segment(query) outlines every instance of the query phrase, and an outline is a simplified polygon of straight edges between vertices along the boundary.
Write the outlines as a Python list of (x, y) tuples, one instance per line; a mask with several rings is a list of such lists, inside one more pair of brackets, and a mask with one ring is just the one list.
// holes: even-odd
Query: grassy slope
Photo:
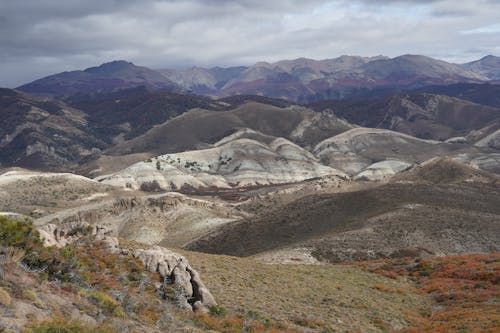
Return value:
[(326, 329), (370, 332), (403, 327), (407, 311), (420, 312), (427, 310), (426, 300), (414, 292), (412, 285), (403, 279), (397, 280), (368, 273), (354, 267), (325, 265), (317, 266), (291, 265), (268, 265), (249, 259), (181, 251), (199, 271), (208, 287), (221, 305), (227, 308), (229, 312), (254, 311), (265, 317), (299, 325), (313, 327), (319, 331)]

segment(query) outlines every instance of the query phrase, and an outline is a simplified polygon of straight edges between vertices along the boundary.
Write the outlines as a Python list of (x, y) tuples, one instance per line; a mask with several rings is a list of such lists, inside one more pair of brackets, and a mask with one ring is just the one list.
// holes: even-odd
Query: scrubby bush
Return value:
[(41, 246), (41, 240), (38, 232), (33, 226), (32, 222), (29, 220), (19, 221), (10, 219), (4, 216), (0, 216), (0, 245), (6, 247), (11, 247), (22, 248), (28, 250)]
[(0, 216), (0, 277), (3, 277), (5, 273), (9, 271), (16, 264), (20, 261), (26, 259), (26, 254), (42, 247), (42, 243), (40, 239), (38, 231), (34, 228), (32, 222), (28, 220), (21, 221), (10, 219), (4, 216)]
[(222, 317), (224, 317), (226, 314), (226, 310), (224, 307), (217, 305), (213, 305), (209, 307), (209, 312), (211, 316)]
[(121, 317), (125, 316), (120, 307), (120, 303), (112, 297), (104, 292), (96, 291), (82, 291), (83, 295), (87, 297), (91, 301), (102, 309), (105, 314), (110, 315), (115, 315)]

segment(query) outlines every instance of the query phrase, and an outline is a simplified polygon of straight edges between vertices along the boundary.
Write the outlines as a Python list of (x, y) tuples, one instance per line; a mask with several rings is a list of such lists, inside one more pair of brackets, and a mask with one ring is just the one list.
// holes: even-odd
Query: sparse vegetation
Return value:
[(498, 310), (500, 306), (500, 253), (468, 255), (417, 260), (408, 258), (393, 260), (381, 260), (354, 264), (375, 273), (385, 275), (389, 273), (400, 278), (408, 278), (414, 281), (420, 293), (428, 295), (439, 310), (432, 312), (413, 312), (408, 314), (408, 318), (411, 323), (410, 327), (402, 331), (407, 333), (434, 332), (495, 332), (500, 330), (500, 314)]
[(141, 183), (140, 190), (146, 192), (159, 192), (163, 191), (163, 190), (160, 185), (156, 180), (152, 180), (154, 181), (150, 181)]

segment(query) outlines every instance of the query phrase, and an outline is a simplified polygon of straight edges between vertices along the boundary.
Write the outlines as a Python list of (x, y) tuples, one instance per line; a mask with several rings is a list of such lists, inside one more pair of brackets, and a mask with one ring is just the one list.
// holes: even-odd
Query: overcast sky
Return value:
[(272, 61), (305, 57), (317, 59), (332, 58), (345, 54), (369, 56), (381, 54), (394, 57), (403, 54), (422, 54), (453, 62), (464, 62), (474, 60), (488, 54), (500, 55), (500, 0), (339, 0), (335, 1), (311, 0), (235, 0), (189, 0), (0, 0), (0, 86), (13, 87), (53, 73), (90, 67), (113, 60), (122, 59), (153, 68), (186, 68), (192, 66), (215, 66), (248, 65), (258, 61)]

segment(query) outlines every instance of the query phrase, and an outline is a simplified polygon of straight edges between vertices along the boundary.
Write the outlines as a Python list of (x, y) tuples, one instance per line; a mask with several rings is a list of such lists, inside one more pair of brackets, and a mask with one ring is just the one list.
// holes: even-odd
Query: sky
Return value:
[(188, 0), (0, 0), (0, 87), (14, 87), (51, 74), (90, 67), (114, 60), (127, 60), (139, 65), (155, 68), (177, 68), (247, 65), (260, 61), (270, 62), (303, 57), (318, 59), (333, 58), (343, 55), (358, 55), (365, 56), (384, 55), (392, 57), (404, 54), (420, 54), (459, 63), (475, 60), (489, 54), (500, 56), (500, 0), (307, 0)]

